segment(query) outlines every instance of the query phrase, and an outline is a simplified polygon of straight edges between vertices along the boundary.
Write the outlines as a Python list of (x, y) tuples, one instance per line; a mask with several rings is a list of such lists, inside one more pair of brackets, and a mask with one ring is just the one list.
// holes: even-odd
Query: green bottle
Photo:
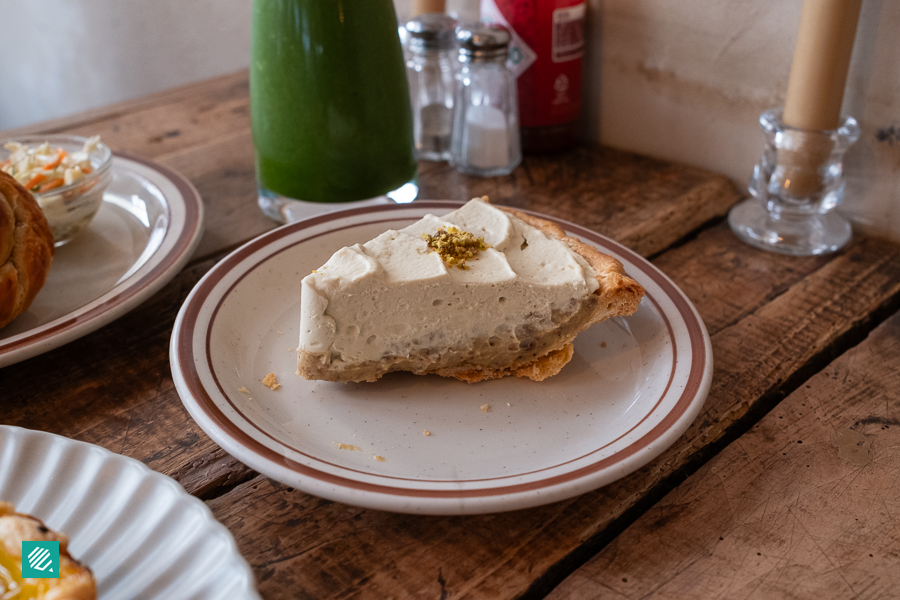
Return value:
[(348, 202), (388, 195), (398, 202), (410, 202), (416, 195), (417, 166), (413, 152), (412, 117), (404, 62), (392, 0), (253, 0), (250, 78), (251, 116), (260, 207), (271, 217), (281, 221), (290, 220), (295, 200), (320, 203)]

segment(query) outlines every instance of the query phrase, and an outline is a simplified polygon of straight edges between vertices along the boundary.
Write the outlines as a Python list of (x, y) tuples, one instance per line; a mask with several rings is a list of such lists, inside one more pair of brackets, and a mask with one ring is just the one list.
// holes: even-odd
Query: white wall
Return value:
[[(761, 151), (763, 141), (756, 122), (761, 111), (783, 103), (803, 0), (590, 0), (584, 120), (588, 139), (624, 149), (712, 169), (732, 177), (742, 189)], [(0, 66), (0, 129), (51, 118), (243, 68), (248, 64), (250, 0), (0, 0), (0, 39), (5, 51)], [(862, 139), (849, 151), (846, 163), (849, 187), (844, 210), (863, 226), (900, 240), (900, 64), (895, 39), (900, 28), (900, 1), (865, 0), (844, 107), (862, 123)], [(479, 0), (447, 0), (448, 9), (465, 18), (477, 17)], [(399, 15), (404, 18), (411, 11), (412, 0), (394, 0)]]
[[(590, 45), (586, 66), (590, 87), (586, 93), (589, 137), (612, 146), (704, 167), (729, 175), (744, 189), (754, 163), (760, 158), (763, 140), (756, 120), (762, 111), (783, 104), (800, 17), (801, 0), (693, 0), (685, 3), (668, 0), (590, 0)], [(843, 108), (859, 120), (863, 137), (848, 153), (844, 166), (849, 186), (843, 209), (863, 227), (900, 240), (900, 65), (897, 41), (900, 28), (900, 2), (889, 0), (864, 0)]]
[(3, 49), (0, 65), (0, 130), (61, 116), (245, 68), (248, 64), (251, 0), (0, 0), (0, 45)]

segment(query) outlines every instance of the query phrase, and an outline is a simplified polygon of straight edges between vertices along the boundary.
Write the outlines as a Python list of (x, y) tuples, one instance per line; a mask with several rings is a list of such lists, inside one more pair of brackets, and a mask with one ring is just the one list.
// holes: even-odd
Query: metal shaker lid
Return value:
[(459, 46), (460, 60), (475, 62), (505, 60), (508, 54), (508, 48), (511, 38), (509, 31), (504, 26), (480, 22), (475, 24), (463, 26), (457, 29), (456, 36)]
[(411, 51), (444, 50), (454, 48), (456, 44), (455, 30), (457, 26), (457, 21), (444, 13), (427, 13), (422, 14), (407, 22), (404, 27), (408, 35), (408, 46)]

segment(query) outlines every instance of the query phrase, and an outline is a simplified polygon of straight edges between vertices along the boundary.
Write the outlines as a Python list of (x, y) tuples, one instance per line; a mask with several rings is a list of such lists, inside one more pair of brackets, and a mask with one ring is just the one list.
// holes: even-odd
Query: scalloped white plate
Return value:
[[(300, 280), (341, 247), (370, 239), (386, 230), (402, 228), (430, 212), (440, 215), (458, 207), (459, 203), (420, 201), (404, 206), (370, 206), (332, 213), (284, 226), (250, 242), (221, 261), (197, 285), (181, 309), (172, 335), (170, 358), (175, 386), (192, 417), (217, 443), (242, 462), (290, 486), (337, 501), (391, 511), (440, 514), (470, 514), (526, 508), (578, 495), (606, 484), (646, 464), (678, 438), (698, 413), (708, 392), (712, 370), (712, 353), (705, 327), (688, 299), (664, 274), (634, 252), (590, 230), (545, 216), (578, 238), (619, 259), (648, 292), (636, 315), (600, 323), (577, 337), (574, 359), (557, 375), (540, 383), (514, 378), (468, 384), (452, 379), (396, 373), (374, 383), (352, 384), (307, 381), (296, 375)], [(283, 387), (269, 390), (260, 380), (273, 371)]]
[(115, 454), (98, 446), (39, 431), (0, 425), (0, 500), (14, 503), (17, 510), (40, 518), (51, 528), (69, 536), (71, 554), (92, 569), (97, 581), (99, 600), (161, 599), (170, 600), (194, 598), (232, 600), (259, 599), (252, 571), (238, 551), (230, 532), (216, 520), (203, 502), (189, 495), (172, 479), (153, 471), (137, 460)]

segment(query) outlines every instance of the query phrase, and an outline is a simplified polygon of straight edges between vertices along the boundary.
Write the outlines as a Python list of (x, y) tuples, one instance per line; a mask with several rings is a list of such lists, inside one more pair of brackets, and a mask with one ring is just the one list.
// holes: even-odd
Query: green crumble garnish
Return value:
[(489, 245), (485, 244), (483, 237), (476, 237), (471, 233), (459, 230), (455, 227), (450, 227), (446, 229), (440, 227), (435, 235), (422, 234), (430, 249), (436, 251), (447, 265), (451, 267), (455, 265), (456, 267), (465, 270), (470, 268), (465, 265), (466, 260), (474, 257), (478, 251), (487, 249)]

